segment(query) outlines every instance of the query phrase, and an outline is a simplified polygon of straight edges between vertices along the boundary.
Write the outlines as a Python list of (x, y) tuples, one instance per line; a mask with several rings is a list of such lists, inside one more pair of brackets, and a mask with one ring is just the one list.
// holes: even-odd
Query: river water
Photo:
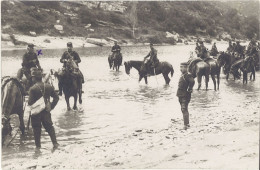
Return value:
[[(195, 45), (177, 45), (173, 46), (154, 46), (158, 51), (158, 56), (160, 61), (166, 61), (172, 64), (175, 71), (169, 86), (165, 86), (165, 82), (162, 75), (148, 78), (148, 85), (145, 85), (144, 80), (138, 84), (138, 74), (136, 70), (132, 69), (129, 77), (125, 72), (124, 66), (121, 67), (119, 73), (109, 69), (107, 57), (110, 52), (110, 47), (102, 47), (80, 48), (75, 49), (79, 54), (82, 61), (79, 66), (85, 78), (83, 101), (83, 105), (78, 105), (79, 111), (67, 111), (64, 96), (60, 97), (60, 101), (56, 107), (52, 112), (52, 117), (56, 132), (58, 141), (63, 148), (72, 144), (77, 144), (81, 146), (88, 145), (89, 150), (97, 148), (113, 142), (127, 140), (128, 137), (140, 131), (159, 132), (172, 126), (177, 127), (173, 133), (178, 134), (179, 129), (181, 129), (183, 124), (181, 111), (176, 95), (178, 79), (180, 75), (179, 66), (181, 62), (188, 60), (191, 51), (195, 50)], [(259, 108), (259, 100), (260, 88), (259, 83), (260, 75), (258, 71), (256, 74), (256, 81), (249, 81), (247, 85), (243, 85), (241, 80), (231, 80), (227, 81), (221, 72), (220, 91), (213, 91), (213, 83), (211, 78), (209, 84), (209, 91), (205, 90), (204, 78), (202, 81), (202, 87), (200, 91), (195, 90), (197, 87), (197, 79), (196, 81), (189, 108), (190, 112), (190, 121), (192, 128), (200, 129), (212, 132), (230, 129), (234, 127), (244, 127), (244, 118), (257, 113)], [(3, 148), (2, 153), (2, 163), (3, 167), (9, 166), (14, 162), (28, 161), (33, 159), (34, 151), (34, 142), (31, 129), (28, 136), (23, 141), (18, 134), (8, 148)], [(2, 51), (2, 76), (10, 75), (15, 76), (18, 69), (21, 65), (22, 56), (25, 50), (14, 50), (12, 51)], [(42, 49), (43, 55), (38, 56), (43, 70), (58, 69), (63, 65), (58, 61), (65, 49)], [(134, 47), (122, 47), (123, 61), (135, 60), (143, 60), (143, 57), (149, 53), (149, 46), (138, 46)], [(42, 155), (49, 155), (52, 145), (48, 135), (43, 128), (42, 137)], [(103, 157), (90, 152), (88, 156), (97, 162), (92, 166), (98, 168), (98, 160), (102, 165), (107, 161), (100, 158)], [(218, 50), (226, 50), (227, 44), (217, 44)], [(13, 116), (14, 118), (12, 122), (13, 126), (17, 129), (17, 117)], [(28, 112), (26, 111), (24, 119), (26, 124), (28, 119)], [(216, 124), (220, 125), (220, 129), (212, 128)], [(210, 45), (205, 45), (210, 49)], [(71, 106), (73, 101), (71, 97)]]

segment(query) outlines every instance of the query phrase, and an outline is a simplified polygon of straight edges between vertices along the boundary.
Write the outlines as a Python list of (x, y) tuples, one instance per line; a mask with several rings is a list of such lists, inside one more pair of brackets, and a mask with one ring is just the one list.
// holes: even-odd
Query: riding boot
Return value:
[(35, 141), (36, 149), (40, 149), (41, 147), (41, 140), (40, 142), (41, 136), (41, 128), (33, 128), (34, 137)]
[(57, 142), (56, 137), (55, 131), (53, 127), (51, 128), (50, 129), (48, 132), (49, 135), (53, 144), (53, 149), (57, 149), (59, 145)]

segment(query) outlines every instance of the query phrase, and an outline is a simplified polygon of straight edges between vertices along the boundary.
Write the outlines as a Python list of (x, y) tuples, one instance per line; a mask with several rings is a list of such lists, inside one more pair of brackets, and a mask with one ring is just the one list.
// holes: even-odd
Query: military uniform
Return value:
[[(41, 146), (40, 137), (41, 139), (41, 130), (42, 124), (48, 133), (54, 146), (54, 148), (58, 146), (58, 144), (56, 138), (55, 132), (52, 121), (51, 117), (51, 113), (45, 109), (38, 114), (36, 115), (32, 115), (31, 117), (31, 121), (34, 134), (36, 148), (40, 148)], [(50, 85), (42, 82), (43, 81), (38, 81), (29, 89), (29, 93), (28, 106), (33, 105), (36, 101), (42, 97), (42, 93), (44, 90), (44, 99), (49, 101), (52, 96), (53, 100), (51, 104), (51, 109), (54, 109), (58, 102), (59, 98), (57, 94), (54, 90), (53, 86)], [(40, 77), (42, 72), (34, 70), (36, 71), (32, 71), (31, 76)]]
[[(29, 82), (29, 86), (31, 86), (32, 82), (31, 81), (30, 69), (34, 67), (38, 67), (36, 68), (41, 69), (37, 55), (35, 52), (28, 52), (30, 51), (26, 52), (23, 56), (22, 63), (22, 68), (18, 70), (17, 77), (20, 81), (22, 78), (23, 74), (24, 74)], [(28, 47), (33, 48), (34, 46), (33, 44), (29, 44)]]
[(151, 58), (145, 63), (146, 69), (147, 71), (148, 69), (148, 73), (151, 69), (149, 68), (153, 68), (156, 67), (159, 62), (159, 60), (157, 56), (157, 50), (153, 47), (152, 46), (151, 50), (146, 57), (143, 58), (146, 59), (149, 57)]
[[(181, 106), (181, 110), (183, 114), (184, 124), (185, 126), (189, 126), (189, 118), (188, 105), (190, 101), (191, 97), (191, 93), (194, 85), (195, 84), (194, 79), (191, 74), (187, 73), (182, 74), (179, 80), (177, 94), (176, 96), (179, 98), (179, 102)], [(182, 63), (181, 65), (185, 66), (189, 65), (187, 63)]]
[(111, 51), (113, 54), (112, 53), (114, 59), (115, 55), (115, 54), (120, 53), (121, 49), (121, 47), (120, 46), (116, 44), (116, 45), (113, 46)]
[(201, 44), (200, 47), (199, 53), (200, 51), (199, 56), (202, 60), (203, 59), (207, 58), (207, 49), (204, 45), (202, 41), (200, 44)]
[[(77, 52), (72, 50), (73, 51), (65, 51), (62, 56), (60, 60), (61, 63), (63, 63), (63, 69), (59, 72), (59, 76), (61, 77), (59, 80), (58, 87), (59, 85), (59, 94), (62, 95), (62, 83), (63, 85), (62, 78), (63, 76), (67, 65), (65, 64), (67, 64), (66, 60), (70, 60), (71, 59), (75, 62), (77, 67), (78, 67), (78, 63), (82, 62), (81, 61), (81, 60), (78, 53)], [(84, 77), (81, 71), (78, 68), (77, 72), (81, 80), (81, 83), (84, 83)], [(67, 44), (68, 47), (72, 47), (72, 43), (70, 42), (68, 43)], [(69, 70), (72, 71), (74, 70)]]

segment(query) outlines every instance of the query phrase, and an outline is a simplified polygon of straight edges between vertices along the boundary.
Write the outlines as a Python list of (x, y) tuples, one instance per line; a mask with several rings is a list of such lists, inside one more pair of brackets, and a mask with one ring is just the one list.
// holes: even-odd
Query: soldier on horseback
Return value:
[(117, 41), (114, 41), (114, 46), (113, 46), (111, 51), (112, 53), (113, 59), (115, 59), (116, 55), (120, 54), (121, 48), (117, 43)]
[(208, 52), (206, 47), (205, 47), (203, 42), (201, 40), (200, 45), (199, 57), (202, 59), (204, 59), (208, 57)]
[(212, 56), (216, 56), (218, 53), (217, 47), (216, 46), (216, 42), (214, 42), (213, 46), (212, 44), (211, 54)]
[(23, 56), (22, 67), (22, 68), (18, 70), (17, 77), (20, 81), (22, 78), (24, 74), (29, 83), (28, 82), (28, 87), (32, 86), (31, 73), (30, 69), (34, 67), (37, 67), (38, 69), (42, 69), (41, 68), (37, 55), (34, 50), (34, 44), (28, 44), (27, 51)]
[[(145, 58), (144, 56), (144, 62), (145, 68), (147, 72), (151, 72), (158, 64), (159, 63), (159, 59), (157, 57), (157, 50), (154, 48), (152, 43), (150, 43), (150, 48), (151, 50)], [(147, 60), (145, 59), (150, 58)]]
[[(61, 80), (64, 74), (66, 69), (68, 69), (67, 66), (68, 66), (68, 62), (71, 60), (75, 62), (76, 66), (74, 67), (78, 67), (78, 63), (82, 62), (81, 61), (81, 60), (77, 52), (73, 50), (73, 46), (71, 42), (68, 42), (67, 45), (68, 50), (64, 52), (60, 60), (61, 63), (63, 63), (63, 67), (61, 72), (59, 72), (60, 77), (61, 75)], [(77, 70), (79, 73), (79, 78), (80, 78), (82, 83), (84, 83), (84, 77), (81, 71), (79, 69)], [(62, 82), (60, 79), (59, 84), (59, 94), (61, 97), (62, 93)], [(74, 72), (74, 70), (69, 70), (72, 72)]]

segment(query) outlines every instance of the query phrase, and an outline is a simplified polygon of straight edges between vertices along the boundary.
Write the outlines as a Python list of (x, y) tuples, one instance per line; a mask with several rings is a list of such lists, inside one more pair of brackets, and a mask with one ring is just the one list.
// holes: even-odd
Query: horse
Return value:
[(2, 144), (3, 144), (7, 135), (11, 133), (12, 128), (10, 124), (10, 115), (15, 114), (17, 114), (19, 117), (20, 126), (19, 127), (22, 134), (23, 135), (25, 134), (25, 130), (24, 119), (23, 120), (24, 114), (24, 107), (25, 95), (24, 88), (17, 78), (6, 76), (4, 77), (3, 77), (1, 81), (2, 85), (1, 89), (2, 91), (1, 95), (2, 95), (1, 99), (2, 107)]
[(188, 67), (188, 71), (189, 71), (195, 79), (197, 76), (198, 85), (198, 89), (196, 90), (200, 90), (202, 78), (202, 76), (205, 76), (206, 91), (208, 88), (209, 77), (210, 71), (210, 65), (205, 62), (201, 59), (199, 58), (195, 58), (197, 59), (192, 59), (188, 61), (189, 65)]
[(229, 74), (231, 67), (234, 62), (238, 60), (239, 59), (235, 57), (235, 56), (225, 52), (220, 52), (220, 54), (217, 58), (217, 62), (220, 67), (223, 67), (224, 74), (226, 75), (226, 80), (228, 80), (229, 76)]
[(229, 71), (233, 74), (234, 78), (235, 81), (235, 78), (240, 78), (240, 74), (239, 74), (238, 70), (241, 70), (243, 74), (243, 84), (247, 83), (248, 80), (247, 75), (249, 73), (253, 73), (250, 75), (250, 79), (251, 81), (253, 76), (253, 82), (255, 79), (255, 61), (253, 56), (249, 56), (244, 59), (241, 59), (237, 61), (231, 66), (231, 70)]
[(62, 75), (59, 74), (60, 71), (58, 71), (52, 70), (52, 74), (57, 78), (58, 78), (59, 84), (63, 85), (62, 86), (63, 92), (64, 93), (68, 111), (71, 110), (69, 99), (72, 97), (74, 98), (74, 104), (73, 109), (76, 110), (77, 110), (77, 100), (79, 96), (79, 102), (81, 105), (82, 101), (82, 79), (81, 81), (79, 70), (77, 66), (73, 60), (71, 58), (67, 63)]
[[(156, 75), (163, 74), (164, 79), (166, 84), (169, 85), (170, 81), (168, 74), (171, 73), (171, 77), (173, 76), (174, 70), (171, 64), (167, 62), (159, 62), (157, 67), (155, 67), (153, 71), (150, 75)], [(135, 61), (131, 60), (131, 61), (124, 62), (125, 68), (125, 73), (129, 75), (132, 67), (136, 69), (138, 71), (139, 75), (139, 83), (143, 78), (145, 79), (145, 83), (148, 84), (147, 77), (147, 72), (143, 70), (144, 62), (142, 61)]]
[(210, 73), (212, 80), (214, 84), (214, 89), (216, 92), (216, 83), (215, 76), (217, 76), (217, 85), (218, 85), (217, 89), (219, 90), (220, 76), (220, 68), (222, 68), (218, 65), (217, 61), (212, 58), (208, 57), (209, 58), (204, 59), (204, 63), (205, 61), (210, 67)]
[(116, 71), (119, 71), (119, 69), (122, 64), (122, 54), (119, 52), (118, 52), (116, 53), (115, 54), (114, 58), (112, 53), (112, 55), (109, 55), (108, 60), (109, 65), (110, 69), (111, 69), (113, 65), (113, 70), (116, 69)]

